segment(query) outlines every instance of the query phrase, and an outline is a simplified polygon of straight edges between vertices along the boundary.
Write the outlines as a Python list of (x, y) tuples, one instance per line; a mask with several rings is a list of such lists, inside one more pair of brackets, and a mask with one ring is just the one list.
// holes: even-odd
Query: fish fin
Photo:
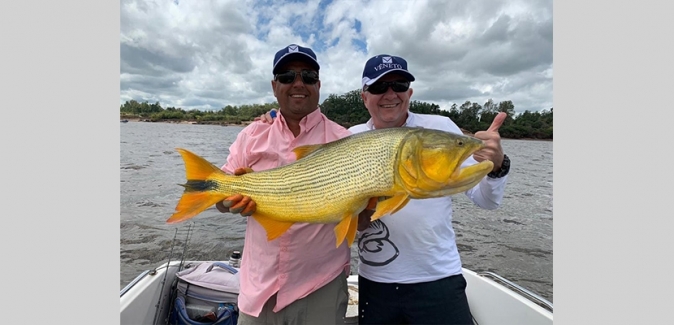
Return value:
[(375, 221), (383, 216), (397, 211), (406, 205), (410, 198), (407, 194), (397, 194), (385, 200), (381, 201), (377, 203), (377, 207), (374, 213), (371, 217), (371, 221)]
[(306, 145), (297, 147), (292, 151), (294, 152), (296, 156), (296, 160), (298, 160), (308, 155), (323, 146), (322, 144), (317, 144), (315, 145)]
[(203, 158), (185, 149), (177, 148), (176, 149), (181, 155), (185, 163), (186, 177), (189, 180), (205, 180), (210, 178), (213, 173), (220, 174), (225, 174), (221, 169), (215, 166)]
[(165, 222), (172, 224), (187, 220), (202, 212), (211, 206), (224, 199), (226, 195), (217, 194), (216, 192), (208, 191), (191, 191), (187, 186), (186, 189), (179, 201), (176, 207), (176, 212)]
[(339, 247), (346, 238), (349, 248), (350, 247), (355, 237), (358, 221), (358, 217), (357, 213), (354, 217), (353, 213), (346, 213), (340, 222), (335, 226), (334, 230), (336, 238), (336, 247)]
[(251, 169), (253, 168), (247, 167), (239, 167), (241, 168), (237, 168), (234, 172), (234, 175), (238, 176), (249, 173), (253, 173), (255, 171)]
[(219, 181), (226, 180), (227, 175), (221, 170), (203, 158), (185, 149), (177, 148), (183, 159), (185, 164), (187, 183), (182, 185), (185, 190), (175, 209), (176, 211), (166, 222), (170, 224), (181, 222), (191, 218), (227, 197), (224, 193), (220, 193), (214, 190), (215, 183), (211, 181), (218, 179)]
[(405, 201), (401, 203), (398, 207), (391, 212), (390, 213), (392, 214), (397, 212), (401, 209), (409, 202), (410, 198), (409, 195), (405, 200)]
[(352, 243), (354, 242), (357, 230), (358, 222), (358, 214), (357, 214), (353, 216), (352, 215), (349, 230), (346, 235), (347, 243), (348, 243), (348, 247), (351, 247)]
[(261, 213), (255, 212), (252, 216), (265, 230), (267, 233), (267, 237), (268, 241), (274, 240), (280, 236), (288, 230), (295, 222), (288, 222), (280, 221), (272, 219)]

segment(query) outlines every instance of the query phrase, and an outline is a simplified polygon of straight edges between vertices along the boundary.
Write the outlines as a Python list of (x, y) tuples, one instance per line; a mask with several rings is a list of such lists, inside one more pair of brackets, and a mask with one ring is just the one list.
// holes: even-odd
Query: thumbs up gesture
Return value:
[(474, 137), (483, 140), (485, 143), (485, 147), (473, 154), (474, 159), (480, 162), (486, 160), (492, 161), (494, 165), (493, 171), (497, 171), (501, 168), (504, 157), (504, 153), (502, 148), (500, 135), (498, 131), (507, 116), (506, 112), (498, 112), (489, 128), (485, 131), (479, 131), (474, 134)]

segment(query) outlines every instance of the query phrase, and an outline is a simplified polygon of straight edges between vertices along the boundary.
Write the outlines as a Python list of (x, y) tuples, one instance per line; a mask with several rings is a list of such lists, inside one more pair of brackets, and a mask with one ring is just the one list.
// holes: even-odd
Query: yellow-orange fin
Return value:
[(336, 238), (336, 247), (339, 247), (346, 238), (349, 248), (354, 240), (357, 228), (358, 220), (358, 214), (354, 215), (350, 212), (345, 214), (340, 222), (335, 226), (334, 230)]
[(224, 195), (209, 191), (203, 192), (190, 191), (190, 190), (186, 188), (185, 192), (179, 201), (176, 207), (176, 211), (166, 222), (170, 224), (181, 222), (190, 219), (218, 202), (223, 200), (225, 197)]
[(391, 214), (395, 213), (401, 209), (409, 202), (410, 198), (409, 195), (405, 200), (405, 201), (398, 205), (399, 206), (389, 213)]
[(298, 160), (308, 155), (323, 146), (322, 144), (317, 144), (315, 145), (310, 145), (300, 146), (294, 149), (293, 151), (296, 155), (296, 159)]
[(357, 214), (353, 216), (352, 217), (352, 221), (351, 219), (349, 230), (347, 233), (346, 240), (347, 238), (348, 247), (351, 247), (356, 235), (358, 223), (358, 216)]
[(371, 217), (371, 221), (375, 221), (383, 216), (397, 211), (406, 205), (410, 198), (407, 194), (397, 194), (385, 200), (378, 202), (376, 209), (374, 213)]
[(235, 170), (234, 175), (239, 176), (244, 174), (253, 173), (254, 171), (252, 168), (248, 167), (244, 167), (242, 168), (237, 168), (239, 169)]
[(214, 173), (224, 175), (226, 174), (219, 168), (214, 165), (203, 158), (185, 149), (177, 148), (176, 149), (181, 155), (185, 163), (186, 177), (189, 180), (205, 180), (212, 177)]
[(184, 221), (191, 218), (227, 197), (224, 193), (217, 191), (217, 183), (212, 180), (225, 181), (227, 177), (233, 177), (226, 174), (221, 170), (203, 158), (185, 149), (177, 148), (176, 149), (184, 159), (187, 183), (182, 185), (185, 190), (175, 209), (176, 211), (166, 222), (170, 224)]
[(261, 213), (256, 212), (251, 216), (266, 230), (267, 234), (268, 241), (274, 240), (280, 236), (288, 230), (295, 222), (285, 222), (272, 219)]

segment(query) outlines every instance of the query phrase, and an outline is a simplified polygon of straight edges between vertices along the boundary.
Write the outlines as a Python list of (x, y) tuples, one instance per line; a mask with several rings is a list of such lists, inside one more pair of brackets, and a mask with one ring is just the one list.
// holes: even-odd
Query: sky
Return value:
[(367, 59), (378, 54), (398, 55), (408, 60), (408, 69), (415, 77), (412, 100), (433, 103), (447, 110), (468, 101), (482, 105), (491, 98), (495, 103), (511, 99), (517, 113), (553, 108), (553, 0), (409, 1), (405, 0), (369, 1), (347, 0), (340, 1), (166, 0), (121, 0), (120, 17), (120, 105), (129, 100), (159, 102), (162, 107), (207, 110), (218, 110), (228, 105), (264, 104), (276, 101), (271, 88), (273, 57), (276, 52), (290, 44), (310, 47), (315, 51), (320, 65), (321, 103), (331, 94), (340, 95), (361, 88), (362, 70)]

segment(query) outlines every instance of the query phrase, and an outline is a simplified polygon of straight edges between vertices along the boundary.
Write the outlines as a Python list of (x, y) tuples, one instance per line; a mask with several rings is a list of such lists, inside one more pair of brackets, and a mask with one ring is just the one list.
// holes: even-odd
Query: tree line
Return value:
[[(415, 100), (410, 102), (410, 111), (417, 113), (447, 116), (465, 131), (472, 133), (487, 129), (498, 112), (508, 113), (506, 119), (499, 130), (500, 135), (504, 138), (519, 139), (525, 138), (538, 139), (553, 139), (553, 108), (535, 112), (525, 111), (521, 113), (515, 113), (513, 101), (507, 100), (497, 103), (490, 99), (482, 105), (468, 101), (460, 105), (453, 104), (449, 111), (440, 109), (439, 105)], [(152, 104), (130, 100), (120, 106), (120, 118), (138, 118), (154, 122), (169, 121), (191, 121), (201, 124), (240, 124), (246, 121), (250, 121), (273, 108), (278, 109), (278, 102), (236, 106), (228, 105), (218, 110), (209, 110), (203, 111), (194, 109), (186, 111), (181, 108), (171, 107), (163, 108), (159, 102)], [(322, 112), (330, 119), (347, 128), (354, 125), (366, 122), (370, 117), (360, 95), (361, 90), (357, 89), (342, 95), (330, 94), (326, 100), (320, 105)]]

